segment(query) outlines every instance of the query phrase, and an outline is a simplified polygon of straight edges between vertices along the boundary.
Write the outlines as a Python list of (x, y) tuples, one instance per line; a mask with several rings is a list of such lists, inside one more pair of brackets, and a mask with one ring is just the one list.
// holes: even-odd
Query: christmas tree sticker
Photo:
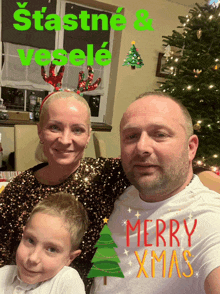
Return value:
[(135, 69), (137, 66), (137, 68), (141, 68), (144, 64), (142, 59), (141, 58), (139, 52), (138, 54), (138, 50), (135, 46), (135, 41), (133, 41), (131, 42), (132, 46), (130, 49), (129, 53), (127, 55), (126, 59), (124, 59), (123, 67), (124, 65), (131, 66), (132, 69)]
[[(111, 236), (111, 232), (106, 223), (100, 233), (100, 237), (94, 247), (98, 247), (97, 248), (96, 252), (92, 260), (93, 265), (87, 277), (89, 278), (98, 277), (104, 277), (104, 285), (107, 285), (107, 276), (110, 276), (124, 278), (124, 276), (118, 264), (120, 261), (113, 247), (117, 248), (117, 246)], [(104, 222), (107, 222), (107, 219), (105, 217)]]

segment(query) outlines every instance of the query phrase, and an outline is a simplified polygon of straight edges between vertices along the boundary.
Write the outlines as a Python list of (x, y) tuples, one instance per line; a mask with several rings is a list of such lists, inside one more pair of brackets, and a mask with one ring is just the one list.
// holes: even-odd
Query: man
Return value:
[[(219, 277), (220, 273), (220, 201), (219, 194), (205, 187), (196, 175), (193, 175), (192, 163), (198, 147), (198, 138), (193, 133), (192, 121), (187, 109), (174, 99), (160, 93), (146, 93), (130, 105), (124, 114), (120, 124), (121, 144), (121, 157), (124, 170), (132, 185), (120, 197), (116, 202), (114, 211), (108, 223), (113, 238), (118, 247), (115, 251), (120, 260), (119, 264), (125, 277), (117, 279), (117, 273), (113, 273), (111, 277), (107, 277), (107, 285), (103, 285), (103, 277), (96, 278), (92, 293), (118, 294), (139, 293), (154, 294), (158, 293), (181, 294), (190, 293), (195, 294), (208, 293), (215, 294), (220, 293)], [(104, 275), (111, 276), (110, 272), (106, 269)], [(116, 256), (109, 256), (109, 262)]]

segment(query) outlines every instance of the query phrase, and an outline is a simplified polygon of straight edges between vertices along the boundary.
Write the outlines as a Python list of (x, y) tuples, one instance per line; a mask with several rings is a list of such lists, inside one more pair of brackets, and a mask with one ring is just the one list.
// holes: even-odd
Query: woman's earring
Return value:
[(39, 143), (42, 144), (44, 143), (40, 140)]

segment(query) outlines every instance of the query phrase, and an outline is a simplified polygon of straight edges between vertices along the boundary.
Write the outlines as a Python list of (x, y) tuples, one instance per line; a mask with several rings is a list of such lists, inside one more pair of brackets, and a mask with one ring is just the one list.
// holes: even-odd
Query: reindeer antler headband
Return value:
[(57, 91), (61, 89), (62, 83), (62, 79), (64, 74), (65, 66), (61, 66), (57, 75), (55, 73), (55, 69), (56, 65), (55, 65), (52, 63), (51, 63), (49, 71), (49, 77), (47, 76), (45, 71), (44, 66), (41, 66), (41, 74), (44, 80), (44, 81), (48, 83), (54, 87), (54, 92), (55, 90)]
[[(91, 91), (96, 89), (100, 83), (102, 78), (98, 78), (92, 85), (94, 75), (94, 71), (92, 67), (91, 66), (87, 66), (88, 72), (88, 76), (86, 80), (84, 80), (85, 75), (83, 71), (79, 71), (79, 76), (77, 90), (73, 90), (78, 94), (81, 95), (82, 92)], [(61, 66), (57, 75), (55, 73), (55, 67), (57, 66), (52, 63), (51, 63), (49, 71), (49, 76), (47, 76), (45, 71), (44, 66), (41, 66), (41, 74), (44, 80), (48, 83), (54, 87), (54, 91), (62, 91), (61, 89), (62, 83), (62, 79), (64, 74), (65, 68), (65, 66)], [(45, 102), (53, 93), (48, 94), (43, 100), (40, 108), (40, 112)], [(67, 92), (71, 90), (63, 90)]]

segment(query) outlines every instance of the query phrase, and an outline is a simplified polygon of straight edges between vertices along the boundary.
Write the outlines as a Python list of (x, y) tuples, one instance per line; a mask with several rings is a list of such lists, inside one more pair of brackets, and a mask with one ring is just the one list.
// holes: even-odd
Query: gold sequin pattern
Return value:
[(45, 164), (38, 165), (22, 173), (9, 183), (5, 189), (0, 195), (0, 266), (14, 263), (14, 254), (21, 238), (22, 230), (30, 213), (35, 205), (47, 195), (61, 191), (75, 195), (82, 204), (86, 207), (90, 223), (89, 227), (84, 237), (80, 247), (82, 251), (81, 255), (75, 259), (72, 265), (78, 270), (86, 285), (86, 289), (88, 294), (92, 279), (86, 278), (92, 265), (91, 260), (96, 250), (94, 246), (100, 236), (99, 234), (104, 224), (103, 219), (109, 217), (113, 209), (115, 201), (120, 194), (130, 185), (124, 174), (120, 160), (116, 159), (112, 159), (100, 158), (96, 159), (92, 158), (86, 158), (82, 160), (78, 169), (62, 183), (54, 186), (42, 184), (36, 179), (34, 174), (36, 170), (42, 168)]

